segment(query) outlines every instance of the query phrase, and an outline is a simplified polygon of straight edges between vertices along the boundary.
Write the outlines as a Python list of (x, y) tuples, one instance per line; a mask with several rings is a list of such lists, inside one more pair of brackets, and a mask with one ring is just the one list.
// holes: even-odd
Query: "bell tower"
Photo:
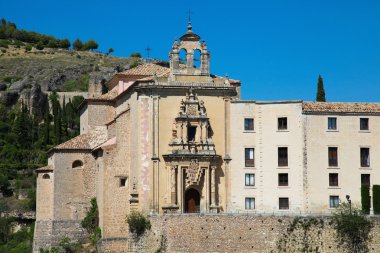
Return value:
[[(197, 81), (206, 82), (211, 80), (210, 75), (210, 54), (207, 49), (207, 45), (203, 39), (200, 43), (200, 36), (196, 34), (192, 31), (192, 26), (190, 21), (188, 25), (186, 34), (185, 34), (180, 37), (180, 42), (176, 38), (169, 55), (170, 59), (171, 81), (185, 81), (190, 79), (187, 77), (193, 76), (193, 77), (197, 76)], [(183, 56), (181, 59), (181, 54)]]

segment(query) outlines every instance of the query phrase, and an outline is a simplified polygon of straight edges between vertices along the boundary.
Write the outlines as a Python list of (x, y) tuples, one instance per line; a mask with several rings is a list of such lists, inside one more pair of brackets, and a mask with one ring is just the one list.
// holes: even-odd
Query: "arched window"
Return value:
[(187, 53), (186, 49), (182, 48), (181, 48), (179, 52), (179, 59), (181, 64), (186, 64), (187, 62)]
[(48, 174), (43, 174), (43, 177), (41, 178), (46, 179), (50, 179), (50, 175)]
[(194, 51), (193, 58), (193, 62), (194, 68), (200, 68), (201, 64), (201, 51), (199, 49), (195, 49)]
[(72, 164), (72, 168), (78, 168), (83, 166), (83, 162), (80, 160), (75, 160)]

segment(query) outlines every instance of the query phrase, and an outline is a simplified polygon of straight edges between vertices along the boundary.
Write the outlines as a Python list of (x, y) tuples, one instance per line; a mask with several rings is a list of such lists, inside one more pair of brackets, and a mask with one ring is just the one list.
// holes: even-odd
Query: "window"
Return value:
[(286, 147), (279, 147), (278, 150), (278, 166), (288, 166), (288, 148)]
[(289, 209), (289, 198), (279, 198), (279, 208), (280, 210), (284, 210)]
[(127, 178), (120, 178), (120, 182), (119, 186), (121, 187), (125, 187), (126, 186)]
[(45, 179), (50, 179), (50, 175), (48, 174), (44, 174), (42, 178)]
[(369, 119), (367, 118), (360, 118), (360, 130), (369, 130)]
[(279, 117), (278, 120), (278, 130), (287, 130), (287, 117)]
[(75, 160), (72, 164), (72, 168), (78, 168), (83, 166), (83, 162), (79, 160)]
[(249, 198), (245, 198), (245, 209), (249, 210), (250, 209), (255, 209), (255, 198), (251, 197)]
[(330, 208), (337, 208), (339, 205), (339, 196), (330, 196)]
[(328, 162), (330, 167), (334, 167), (338, 166), (338, 158), (337, 147), (329, 147), (328, 150)]
[(329, 186), (334, 186), (332, 187), (336, 186), (335, 187), (339, 185), (338, 178), (338, 173), (329, 173)]
[(370, 153), (369, 148), (362, 148), (360, 149), (361, 163), (361, 167), (369, 167), (370, 165)]
[(245, 174), (245, 186), (254, 186), (255, 184), (255, 174)]
[(288, 173), (279, 173), (278, 176), (278, 185), (281, 186), (288, 186)]
[(245, 167), (253, 167), (255, 166), (254, 159), (254, 148), (245, 148)]
[(328, 120), (328, 130), (336, 130), (337, 128), (337, 118), (335, 117), (329, 117)]
[(244, 121), (244, 130), (249, 131), (253, 131), (254, 129), (254, 119), (252, 118), (245, 118)]
[(361, 174), (361, 185), (364, 186), (370, 186), (370, 174)]
[(196, 131), (197, 128), (194, 126), (188, 126), (187, 130), (188, 142), (193, 142), (195, 141)]

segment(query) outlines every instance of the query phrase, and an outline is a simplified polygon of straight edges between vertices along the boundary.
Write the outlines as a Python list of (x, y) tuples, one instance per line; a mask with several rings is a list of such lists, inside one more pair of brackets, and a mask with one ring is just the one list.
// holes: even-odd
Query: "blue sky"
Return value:
[(157, 1), (101, 0), (83, 1), (45, 1), (41, 0), (29, 1), (18, 1), (0, 0), (0, 16), (16, 23), (20, 29), (32, 30), (62, 38), (68, 38), (72, 41), (78, 37), (84, 41), (93, 38), (99, 43), (101, 52), (111, 47), (115, 50), (114, 55), (127, 56), (132, 52), (140, 52), (145, 56), (145, 48), (149, 45), (152, 57), (167, 60), (169, 51), (175, 37), (179, 37), (186, 32), (188, 8), (192, 9), (193, 31), (206, 40), (211, 53), (211, 73), (242, 80), (242, 99), (267, 100), (306, 100), (311, 101), (315, 99), (318, 74), (323, 75), (327, 101), (359, 101), (380, 102), (380, 0), (363, 0), (359, 1), (347, 0), (310, 0), (222, 1), (197, 0)]

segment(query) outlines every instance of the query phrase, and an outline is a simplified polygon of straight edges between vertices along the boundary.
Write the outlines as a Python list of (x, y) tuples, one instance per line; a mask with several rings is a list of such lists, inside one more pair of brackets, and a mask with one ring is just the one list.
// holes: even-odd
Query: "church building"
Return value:
[(380, 118), (380, 104), (371, 103), (340, 103), (289, 101), (245, 101), (240, 99), (241, 81), (210, 74), (210, 55), (206, 42), (194, 33), (190, 22), (187, 31), (179, 40), (175, 39), (169, 54), (170, 67), (149, 63), (115, 74), (106, 84), (108, 92), (103, 94), (102, 83), (90, 84), (88, 98), (81, 108), (80, 135), (49, 150), (48, 166), (37, 169), (37, 207), (34, 246), (34, 253), (58, 243), (63, 237), (80, 238), (84, 232), (80, 224), (90, 206), (91, 199), (96, 197), (99, 213), (99, 225), (102, 231), (102, 249), (111, 249), (128, 241), (129, 235), (125, 218), (133, 209), (148, 214), (215, 213), (304, 213), (330, 213), (348, 194), (353, 202), (360, 204), (360, 185), (380, 184)]

